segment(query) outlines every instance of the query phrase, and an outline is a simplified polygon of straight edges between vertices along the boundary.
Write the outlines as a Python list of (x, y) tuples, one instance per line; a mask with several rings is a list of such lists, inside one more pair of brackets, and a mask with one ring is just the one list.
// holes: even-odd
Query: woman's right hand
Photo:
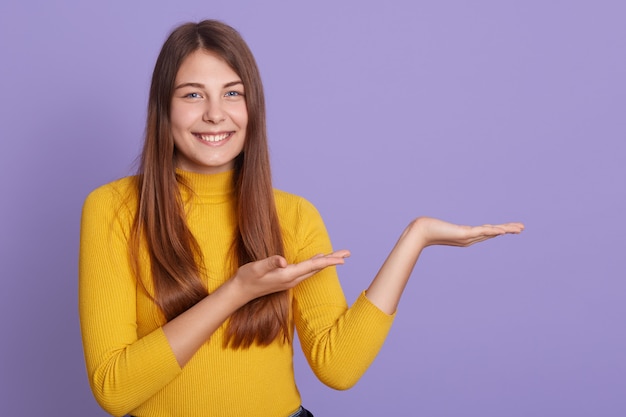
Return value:
[(232, 279), (237, 286), (243, 297), (248, 301), (269, 294), (293, 288), (299, 283), (325, 268), (332, 266), (343, 264), (346, 258), (350, 256), (350, 252), (346, 250), (341, 250), (325, 255), (318, 255), (296, 264), (288, 264), (284, 257), (277, 255), (243, 265), (238, 270)]
[(163, 326), (163, 331), (178, 362), (181, 367), (185, 365), (200, 347), (215, 331), (218, 327), (240, 307), (255, 298), (272, 293), (292, 288), (300, 282), (327, 267), (344, 263), (344, 259), (350, 255), (349, 251), (343, 250), (326, 255), (319, 255), (297, 264), (289, 264), (282, 256), (272, 256), (262, 260), (249, 263), (240, 267), (233, 277), (195, 305)]

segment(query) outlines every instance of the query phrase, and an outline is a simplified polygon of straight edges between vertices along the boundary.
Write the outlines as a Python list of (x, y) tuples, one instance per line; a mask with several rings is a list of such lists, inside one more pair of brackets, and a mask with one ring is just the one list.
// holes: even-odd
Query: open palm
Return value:
[(498, 236), (506, 234), (518, 234), (524, 230), (524, 224), (516, 222), (494, 225), (489, 224), (478, 226), (472, 226), (458, 225), (434, 218), (430, 217), (420, 217), (413, 222), (412, 226), (420, 230), (419, 234), (423, 240), (423, 246), (441, 245), (458, 246), (466, 247), (479, 242)]

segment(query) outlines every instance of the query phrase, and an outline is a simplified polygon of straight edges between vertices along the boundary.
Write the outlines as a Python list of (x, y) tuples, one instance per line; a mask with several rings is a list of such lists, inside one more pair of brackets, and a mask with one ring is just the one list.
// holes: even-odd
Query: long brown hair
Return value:
[[(284, 255), (283, 243), (274, 201), (269, 162), (266, 128), (264, 95), (259, 71), (253, 56), (245, 42), (236, 30), (218, 21), (206, 20), (201, 22), (183, 24), (173, 31), (164, 44), (156, 62), (149, 95), (146, 135), (137, 177), (139, 199), (130, 248), (136, 274), (140, 271), (139, 248), (141, 241), (145, 239), (150, 257), (151, 272), (155, 290), (154, 300), (169, 322), (208, 295), (202, 279), (204, 273), (201, 250), (187, 224), (180, 189), (180, 181), (175, 172), (175, 149), (170, 120), (170, 110), (176, 75), (185, 58), (197, 50), (207, 50), (220, 56), (241, 78), (245, 88), (248, 117), (244, 147), (234, 164), (234, 186), (237, 205), (238, 232), (233, 247), (234, 260), (238, 266), (276, 254)], [(261, 345), (267, 345), (282, 335), (284, 341), (290, 337), (289, 313), (289, 292), (283, 291), (258, 298), (243, 306), (230, 317), (227, 332), (226, 343), (235, 348), (248, 347), (255, 342)]]

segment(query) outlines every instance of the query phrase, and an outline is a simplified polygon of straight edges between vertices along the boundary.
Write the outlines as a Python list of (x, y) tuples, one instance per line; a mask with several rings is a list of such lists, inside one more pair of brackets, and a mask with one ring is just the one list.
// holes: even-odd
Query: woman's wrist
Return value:
[(429, 246), (424, 227), (424, 217), (418, 217), (412, 221), (405, 229), (399, 240), (407, 240), (411, 242), (413, 247), (419, 251), (428, 246)]
[(236, 273), (235, 275), (221, 285), (215, 292), (220, 292), (222, 296), (229, 300), (235, 308), (235, 310), (243, 306), (253, 299), (249, 296), (245, 295), (247, 294), (243, 285), (237, 277)]

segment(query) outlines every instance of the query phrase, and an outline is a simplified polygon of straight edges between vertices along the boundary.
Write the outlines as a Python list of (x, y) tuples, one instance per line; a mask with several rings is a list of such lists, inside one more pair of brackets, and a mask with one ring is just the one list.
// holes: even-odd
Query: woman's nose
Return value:
[(214, 124), (222, 122), (225, 118), (225, 115), (221, 106), (220, 100), (208, 100), (207, 103), (204, 115), (203, 116), (203, 121)]

